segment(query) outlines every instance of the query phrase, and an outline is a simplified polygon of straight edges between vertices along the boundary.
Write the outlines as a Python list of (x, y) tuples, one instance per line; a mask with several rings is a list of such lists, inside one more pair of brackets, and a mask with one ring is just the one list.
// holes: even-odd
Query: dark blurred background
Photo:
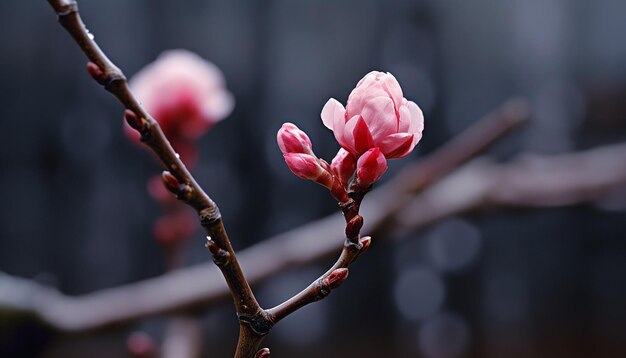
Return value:
[[(299, 180), (287, 170), (274, 139), (282, 122), (293, 121), (310, 135), (319, 156), (330, 159), (339, 147), (318, 116), (329, 96), (344, 102), (357, 81), (373, 68), (396, 75), (407, 97), (422, 107), (426, 120), (423, 140), (408, 158), (392, 162), (388, 178), (409, 161), (419, 160), (512, 96), (527, 96), (533, 109), (529, 124), (491, 149), (489, 155), (503, 161), (522, 153), (549, 155), (620, 142), (626, 138), (626, 2), (611, 0), (471, 0), (384, 0), (253, 1), (207, 0), (80, 1), (81, 13), (96, 41), (129, 77), (164, 50), (185, 47), (220, 66), (236, 99), (235, 111), (203, 138), (195, 176), (219, 205), (236, 250), (337, 211), (334, 203), (319, 186)], [(623, 203), (619, 205), (590, 205), (544, 210), (495, 210), (446, 219), (399, 242), (379, 240), (355, 266), (347, 283), (324, 301), (306, 307), (277, 325), (267, 341), (275, 357), (625, 357), (626, 349), (626, 217)], [(41, 1), (0, 1), (0, 271), (46, 283), (74, 296), (159, 275), (164, 271), (163, 254), (152, 238), (152, 224), (162, 211), (146, 191), (146, 180), (159, 170), (149, 153), (129, 142), (123, 134), (120, 105), (86, 75), (84, 56), (61, 28), (47, 2)], [(32, 325), (15, 335), (15, 325), (0, 322), (0, 346), (15, 356), (122, 356), (128, 330), (144, 330), (159, 341), (166, 319), (156, 317), (136, 325), (85, 335), (58, 336)], [(205, 356), (230, 356), (236, 340), (236, 321), (230, 301), (210, 309), (203, 317)], [(328, 266), (323, 264), (287, 272), (255, 288), (262, 305), (272, 306), (305, 286)], [(185, 252), (188, 264), (210, 261), (199, 231)]]

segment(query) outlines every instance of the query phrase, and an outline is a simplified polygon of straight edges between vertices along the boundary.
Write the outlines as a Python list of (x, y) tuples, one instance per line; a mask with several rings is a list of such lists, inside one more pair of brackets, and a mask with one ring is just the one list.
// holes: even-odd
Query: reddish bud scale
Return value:
[(257, 352), (255, 356), (255, 358), (269, 358), (270, 356), (270, 352), (269, 348), (263, 348)]
[(168, 171), (163, 171), (162, 175), (161, 176), (164, 186), (171, 192), (178, 195), (180, 191), (181, 187), (179, 182), (174, 175), (173, 175)]
[(129, 126), (138, 131), (142, 131), (144, 126), (144, 124), (142, 120), (131, 110), (127, 108), (124, 112), (124, 117)]
[(363, 225), (363, 220), (362, 216), (358, 215), (357, 215), (349, 221), (346, 225), (345, 233), (347, 238), (352, 241), (356, 241), (358, 238), (359, 233)]
[(91, 62), (91, 61), (87, 63), (87, 70), (91, 77), (97, 82), (101, 85), (106, 85), (107, 79), (105, 73), (101, 70), (99, 66), (93, 62)]
[(371, 244), (371, 237), (368, 236), (361, 238), (360, 241), (359, 241), (361, 245), (361, 250), (359, 251), (359, 255), (360, 255), (367, 251), (369, 248)]
[(330, 189), (331, 195), (340, 203), (346, 203), (350, 201), (350, 198), (344, 185), (342, 185), (338, 178), (334, 176), (334, 180), (331, 188)]
[(349, 271), (347, 268), (339, 268), (330, 273), (324, 280), (324, 284), (328, 285), (328, 286), (331, 290), (336, 288), (338, 287), (347, 279)]

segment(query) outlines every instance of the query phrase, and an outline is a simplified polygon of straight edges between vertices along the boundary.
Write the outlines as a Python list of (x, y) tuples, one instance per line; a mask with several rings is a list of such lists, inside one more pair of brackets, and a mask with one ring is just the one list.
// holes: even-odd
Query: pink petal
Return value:
[(324, 106), (321, 113), (321, 117), (324, 124), (327, 128), (333, 130), (334, 126), (334, 122), (337, 117), (344, 118), (345, 123), (345, 110), (342, 104), (333, 98), (330, 98)]
[(408, 133), (412, 133), (415, 134), (414, 141), (414, 146), (420, 140), (422, 136), (422, 132), (424, 128), (424, 119), (423, 114), (420, 108), (412, 101), (407, 101), (407, 106), (411, 114), (411, 124)]
[(374, 146), (374, 142), (372, 136), (368, 127), (363, 117), (359, 117), (356, 123), (353, 131), (354, 143), (357, 153), (363, 153), (368, 150)]
[(380, 96), (372, 99), (365, 105), (361, 114), (368, 126), (375, 142), (377, 142), (386, 136), (397, 132), (398, 125), (393, 102), (388, 96)]
[(380, 148), (383, 153), (387, 159), (395, 159), (403, 157), (410, 153), (414, 147), (414, 134), (400, 133), (396, 133), (398, 134), (393, 134), (383, 139), (380, 144)]
[(355, 89), (353, 89), (348, 98), (346, 109), (349, 117), (360, 114), (367, 103), (374, 98), (382, 96), (387, 98), (389, 95), (384, 89), (382, 83), (379, 79), (382, 74), (381, 72), (373, 71), (364, 77), (359, 83)]
[(381, 77), (382, 85), (385, 90), (392, 99), (397, 110), (402, 104), (403, 95), (402, 90), (397, 80), (392, 74), (388, 72)]
[(348, 120), (343, 128), (343, 132), (341, 138), (335, 131), (335, 136), (340, 145), (345, 149), (350, 152), (354, 154), (360, 154), (356, 150), (355, 146), (354, 129), (359, 118), (359, 116), (354, 116)]
[(399, 109), (398, 133), (409, 133), (409, 131), (411, 123), (411, 119), (412, 117), (409, 109), (406, 105), (402, 105)]

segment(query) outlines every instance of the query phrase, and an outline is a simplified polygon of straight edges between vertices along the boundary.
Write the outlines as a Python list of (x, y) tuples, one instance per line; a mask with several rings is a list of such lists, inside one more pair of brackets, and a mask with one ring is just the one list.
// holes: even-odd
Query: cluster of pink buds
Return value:
[(389, 73), (373, 71), (360, 80), (348, 99), (346, 108), (334, 98), (328, 101), (320, 114), (325, 126), (332, 130), (341, 148), (329, 166), (325, 160), (316, 157), (312, 150), (311, 142), (306, 134), (291, 123), (285, 123), (278, 132), (278, 144), (291, 171), (301, 178), (311, 180), (330, 189), (333, 196), (341, 202), (347, 202), (347, 191), (367, 191), (387, 171), (387, 160), (404, 157), (410, 153), (421, 138), (424, 124), (422, 111), (414, 102), (406, 100), (395, 77)]

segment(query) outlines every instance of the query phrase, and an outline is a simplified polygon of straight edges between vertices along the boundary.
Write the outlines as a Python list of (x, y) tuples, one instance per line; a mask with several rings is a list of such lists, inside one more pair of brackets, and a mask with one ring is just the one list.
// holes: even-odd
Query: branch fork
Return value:
[[(347, 267), (371, 244), (369, 238), (361, 240), (360, 231), (363, 225), (363, 218), (358, 214), (359, 206), (365, 192), (346, 192), (345, 187), (338, 185), (330, 185), (332, 194), (343, 202), (342, 208), (346, 221), (346, 244), (340, 257), (333, 267), (301, 293), (273, 309), (263, 310), (257, 301), (241, 269), (223, 224), (219, 208), (197, 183), (170, 144), (157, 122), (146, 111), (130, 90), (126, 78), (120, 69), (112, 63), (94, 41), (80, 18), (77, 2), (73, 0), (47, 0), (57, 14), (59, 22), (70, 34), (88, 58), (87, 70), (93, 79), (119, 100), (124, 107), (124, 118), (133, 129), (140, 133), (142, 142), (152, 149), (161, 161), (166, 169), (161, 176), (164, 186), (180, 200), (196, 210), (199, 220), (207, 234), (206, 247), (211, 254), (214, 262), (220, 269), (229, 287), (240, 324), (240, 335), (235, 356), (239, 358), (269, 357), (269, 349), (259, 347), (263, 338), (271, 329), (276, 322), (298, 308), (325, 297), (347, 279), (348, 273)], [(330, 173), (330, 164), (323, 162), (326, 172)], [(339, 183), (339, 179), (333, 176), (334, 183)]]

